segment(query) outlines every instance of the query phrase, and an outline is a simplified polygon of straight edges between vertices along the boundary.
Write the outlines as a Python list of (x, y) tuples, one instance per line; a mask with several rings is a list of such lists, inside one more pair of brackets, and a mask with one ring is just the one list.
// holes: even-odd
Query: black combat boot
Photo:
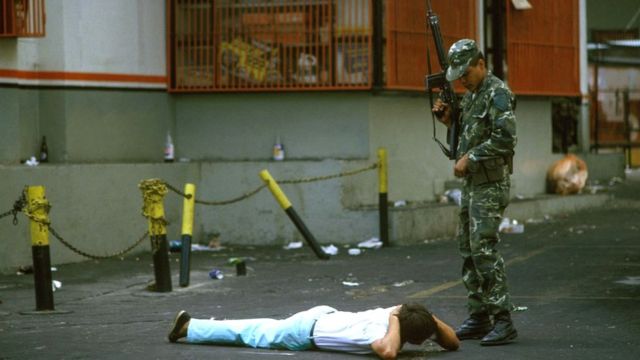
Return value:
[(488, 334), (481, 340), (480, 344), (486, 346), (497, 345), (501, 345), (509, 343), (513, 341), (517, 336), (517, 332), (514, 326), (510, 316), (509, 312), (502, 312), (494, 315), (495, 324), (493, 330)]
[(490, 318), (488, 314), (472, 314), (469, 318), (464, 321), (460, 327), (456, 331), (457, 338), (461, 340), (474, 339), (481, 339), (490, 332), (493, 328)]

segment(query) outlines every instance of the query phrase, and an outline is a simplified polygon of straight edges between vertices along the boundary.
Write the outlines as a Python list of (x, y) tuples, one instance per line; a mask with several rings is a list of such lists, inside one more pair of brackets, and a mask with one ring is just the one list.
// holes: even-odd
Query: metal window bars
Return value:
[(0, 37), (41, 37), (45, 36), (45, 23), (46, 19), (45, 10), (45, 0), (0, 0)]
[(169, 32), (167, 41), (169, 82), (169, 90), (175, 92), (284, 91), (309, 90), (370, 89), (372, 84), (372, 0), (169, 0), (167, 18)]

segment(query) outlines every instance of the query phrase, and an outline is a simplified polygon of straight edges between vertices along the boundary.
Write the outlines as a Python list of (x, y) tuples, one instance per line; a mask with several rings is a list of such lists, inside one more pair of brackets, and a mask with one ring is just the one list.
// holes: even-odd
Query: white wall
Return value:
[[(163, 83), (149, 83), (146, 79), (134, 80), (100, 80), (94, 74), (139, 75), (147, 75), (164, 77), (166, 73), (165, 52), (165, 2), (154, 0), (57, 0), (46, 2), (46, 37), (40, 38), (0, 39), (0, 69), (6, 69), (39, 72), (56, 72), (52, 79), (29, 80), (19, 76), (12, 78), (0, 78), (0, 82), (9, 83), (59, 85), (125, 87), (166, 87)], [(89, 73), (78, 80), (69, 79), (58, 72), (69, 73)]]

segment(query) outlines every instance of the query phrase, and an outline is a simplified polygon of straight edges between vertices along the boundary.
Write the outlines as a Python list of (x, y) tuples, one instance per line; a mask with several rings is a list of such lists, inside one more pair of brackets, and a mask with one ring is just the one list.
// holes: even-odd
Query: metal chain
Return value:
[(366, 167), (359, 169), (352, 170), (330, 175), (313, 177), (303, 178), (299, 179), (283, 180), (277, 182), (283, 184), (293, 184), (313, 182), (318, 181), (327, 180), (335, 178), (350, 176), (365, 172), (371, 170), (376, 169), (378, 166), (377, 162)]
[(46, 226), (51, 234), (69, 249), (78, 254), (91, 259), (97, 260), (123, 256), (141, 243), (148, 235), (148, 231), (145, 232), (139, 240), (129, 247), (116, 253), (108, 255), (93, 255), (78, 249), (65, 240), (51, 225), (49, 220), (45, 220), (34, 215), (36, 209), (42, 207), (48, 215), (51, 205), (45, 200), (39, 202), (35, 201), (32, 201), (31, 206), (27, 207), (28, 203), (26, 199), (26, 191), (23, 191), (22, 195), (14, 204), (13, 209), (4, 213), (0, 214), (0, 218), (13, 214), (14, 218), (13, 225), (17, 224), (17, 212), (23, 212), (26, 217), (42, 226)]
[(17, 214), (23, 210), (27, 204), (25, 192), (23, 191), (20, 197), (15, 201), (12, 209), (0, 214), (0, 219), (10, 215), (13, 215), (13, 219), (12, 221), (13, 225), (17, 225), (18, 221)]
[(193, 196), (190, 194), (186, 194), (170, 184), (166, 182), (164, 182), (164, 185), (170, 190), (183, 197), (187, 199), (189, 199)]
[(51, 234), (64, 245), (71, 250), (76, 253), (80, 255), (91, 259), (98, 260), (107, 259), (116, 257), (120, 257), (124, 255), (132, 250), (136, 247), (148, 236), (149, 232), (147, 231), (132, 245), (125, 249), (113, 254), (107, 255), (93, 255), (80, 250), (69, 243), (58, 234), (56, 230), (49, 225), (48, 227)]
[[(209, 201), (194, 199), (195, 203), (205, 205), (215, 206), (226, 205), (241, 201), (250, 197), (256, 194), (268, 185), (264, 184), (251, 191), (245, 193), (237, 197), (228, 200), (216, 201)], [(166, 187), (170, 190), (183, 197), (187, 199), (191, 199), (191, 194), (186, 194), (175, 187), (165, 182)]]
[(195, 203), (204, 205), (217, 206), (231, 204), (248, 198), (256, 194), (266, 187), (268, 186), (264, 184), (251, 191), (232, 199), (220, 201), (207, 201), (195, 199)]
[[(352, 170), (330, 175), (297, 179), (279, 181), (280, 184), (292, 184), (305, 183), (326, 180), (342, 177), (351, 176), (377, 168), (379, 164), (376, 163), (360, 169)], [(251, 191), (232, 199), (219, 201), (208, 201), (195, 199), (195, 203), (205, 205), (217, 206), (230, 204), (244, 200), (256, 194), (266, 187), (268, 184), (264, 184)], [(173, 186), (165, 182), (164, 183), (168, 189), (185, 198), (190, 199), (192, 195), (186, 194), (174, 186)]]

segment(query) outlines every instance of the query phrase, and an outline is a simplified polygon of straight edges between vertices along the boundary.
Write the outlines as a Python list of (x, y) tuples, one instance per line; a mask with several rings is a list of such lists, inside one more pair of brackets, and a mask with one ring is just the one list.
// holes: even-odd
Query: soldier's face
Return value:
[(476, 65), (470, 65), (460, 79), (460, 81), (465, 88), (470, 91), (475, 92), (478, 88), (481, 83), (484, 79), (486, 72), (485, 64), (483, 59), (479, 59)]

